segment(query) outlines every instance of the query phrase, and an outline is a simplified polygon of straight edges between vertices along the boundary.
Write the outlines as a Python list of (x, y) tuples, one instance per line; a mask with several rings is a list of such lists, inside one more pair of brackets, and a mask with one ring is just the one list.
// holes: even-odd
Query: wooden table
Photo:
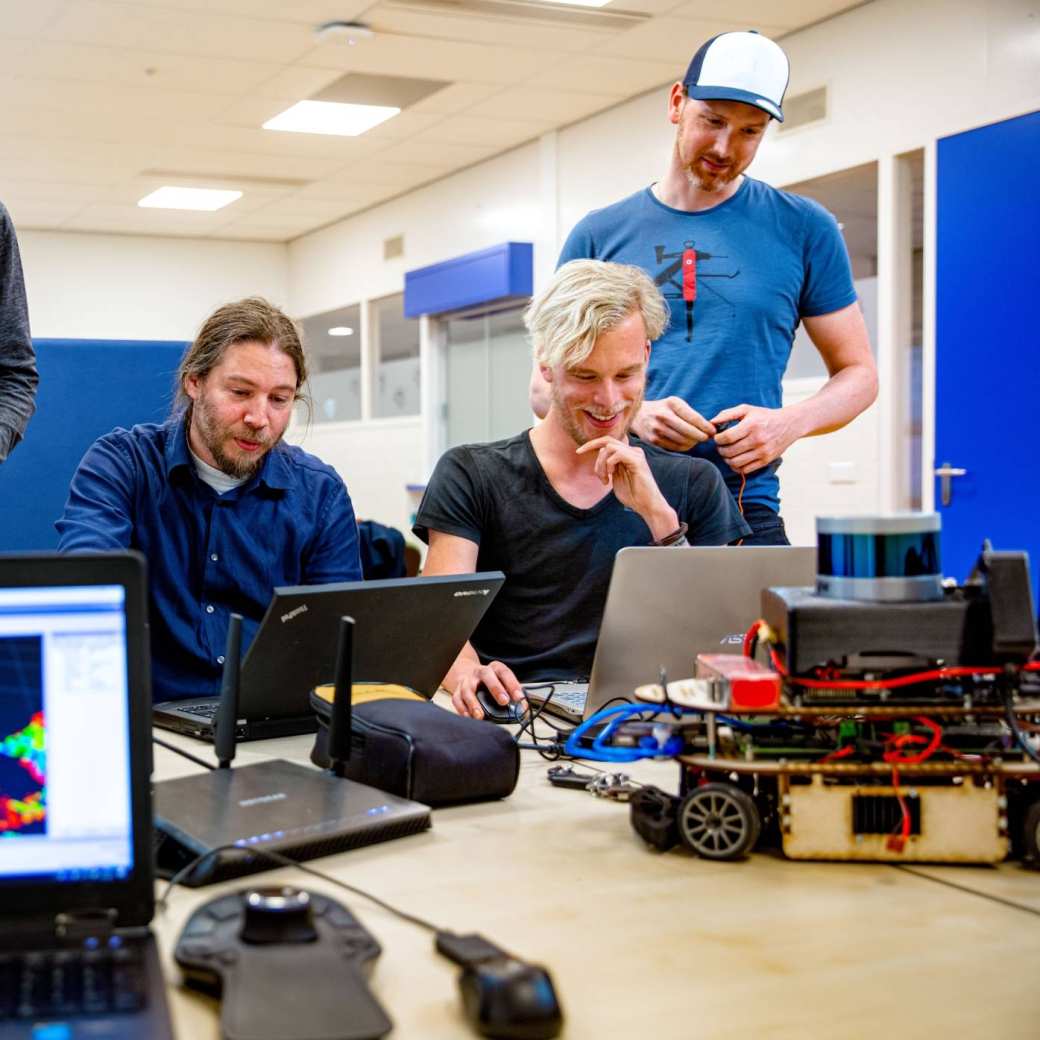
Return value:
[[(630, 829), (627, 806), (578, 791), (552, 788), (546, 778), (547, 762), (526, 750), (517, 791), (507, 800), (436, 811), (431, 831), (312, 862), (313, 866), (452, 930), (480, 932), (520, 957), (549, 966), (566, 1013), (565, 1037), (584, 1040), (759, 1037), (771, 1040), (859, 1037), (1033, 1039), (1040, 1035), (1040, 921), (1034, 913), (997, 902), (1001, 899), (1040, 911), (1040, 875), (1011, 862), (997, 868), (935, 867), (790, 862), (774, 854), (756, 854), (741, 863), (711, 863), (677, 850), (662, 855), (647, 850)], [(383, 946), (370, 983), (395, 1023), (394, 1038), (445, 1040), (474, 1036), (462, 1014), (454, 966), (434, 953), (431, 935), (362, 900), (290, 868), (256, 876), (265, 883), (288, 882), (323, 892), (348, 905)], [(170, 953), (186, 918), (203, 902), (248, 883), (240, 880), (202, 889), (177, 889), (155, 923), (169, 980), (180, 978)], [(179, 1037), (200, 1040), (219, 1037), (216, 1003), (170, 983), (170, 999)], [(242, 745), (237, 761), (243, 764), (274, 756), (306, 762), (312, 738), (300, 737)], [(675, 791), (678, 773), (673, 763), (643, 763), (627, 769), (634, 777)], [(156, 777), (165, 779), (197, 771), (198, 767), (157, 746)], [(196, 754), (208, 754), (199, 742), (163, 735)], [(286, 987), (306, 987), (303, 977), (286, 979)]]

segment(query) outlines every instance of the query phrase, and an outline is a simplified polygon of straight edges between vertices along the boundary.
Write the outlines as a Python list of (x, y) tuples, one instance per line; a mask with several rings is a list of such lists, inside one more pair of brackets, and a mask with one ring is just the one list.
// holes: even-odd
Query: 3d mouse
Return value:
[(562, 1027), (563, 1016), (550, 976), (544, 968), (505, 956), (484, 960), (466, 967), (460, 976), (459, 983), (466, 1015), (475, 1029), (483, 1036), (491, 1038), (515, 1038), (519, 1040), (550, 1040), (558, 1035)]
[(476, 693), (476, 698), (484, 712), (484, 719), (499, 724), (513, 724), (523, 722), (526, 718), (529, 710), (527, 700), (511, 701), (506, 705), (500, 705), (485, 687), (480, 687)]

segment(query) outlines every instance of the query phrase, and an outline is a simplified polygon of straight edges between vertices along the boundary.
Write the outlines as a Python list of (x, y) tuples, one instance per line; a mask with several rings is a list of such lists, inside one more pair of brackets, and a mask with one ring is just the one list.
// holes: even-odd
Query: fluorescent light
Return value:
[(357, 136), (400, 113), (400, 107), (379, 106), (308, 100), (297, 103), (263, 124), (263, 129), (345, 136)]
[(145, 208), (160, 208), (188, 210), (214, 211), (222, 208), (242, 197), (243, 192), (232, 190), (206, 189), (169, 186), (163, 186), (138, 201), (137, 206)]
[(328, 329), (328, 335), (337, 337), (350, 336), (354, 334), (354, 329), (346, 326), (336, 326)]

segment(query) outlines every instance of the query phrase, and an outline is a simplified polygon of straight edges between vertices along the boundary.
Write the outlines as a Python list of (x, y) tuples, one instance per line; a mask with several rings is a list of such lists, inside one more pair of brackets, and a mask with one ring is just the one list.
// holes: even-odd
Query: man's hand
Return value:
[(638, 513), (646, 522), (656, 541), (674, 532), (679, 526), (678, 516), (661, 493), (651, 472), (643, 450), (628, 443), (606, 435), (589, 441), (577, 448), (577, 455), (597, 452), (594, 471), (604, 485), (612, 487), (615, 497), (624, 505)]
[(503, 662), (493, 661), (485, 666), (476, 659), (464, 659), (461, 654), (443, 684), (452, 691), (452, 704), (458, 714), (476, 719), (484, 718), (484, 713), (476, 697), (477, 689), (481, 686), (486, 687), (494, 699), (503, 706), (512, 701), (524, 701), (523, 689), (513, 672)]
[(781, 456), (792, 443), (804, 434), (794, 412), (785, 408), (773, 409), (743, 404), (720, 411), (711, 421), (715, 424), (735, 422), (733, 426), (717, 434), (714, 438), (720, 455), (735, 472), (745, 475), (762, 468)]
[(632, 424), (632, 432), (646, 442), (671, 451), (684, 451), (716, 435), (715, 426), (680, 398), (673, 396), (664, 399), (644, 401)]

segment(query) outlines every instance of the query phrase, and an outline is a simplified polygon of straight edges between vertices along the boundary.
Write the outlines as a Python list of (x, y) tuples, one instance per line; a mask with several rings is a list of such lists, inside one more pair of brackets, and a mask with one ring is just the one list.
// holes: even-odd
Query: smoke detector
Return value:
[(360, 41), (370, 39), (376, 34), (367, 24), (359, 21), (333, 20), (318, 25), (315, 29), (315, 36), (318, 42), (323, 43), (338, 41), (344, 41), (350, 46), (354, 46)]

